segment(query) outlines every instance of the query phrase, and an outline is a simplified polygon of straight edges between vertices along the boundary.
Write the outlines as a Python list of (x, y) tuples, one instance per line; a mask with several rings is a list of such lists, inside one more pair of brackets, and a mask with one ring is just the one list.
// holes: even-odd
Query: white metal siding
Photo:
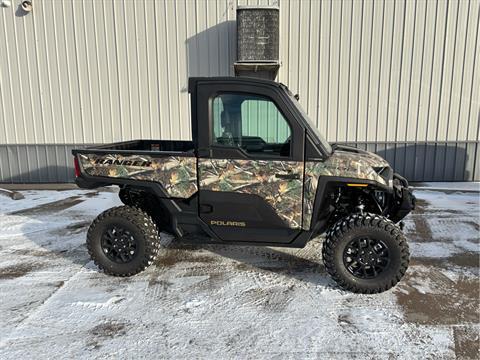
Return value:
[[(232, 65), (236, 55), (236, 0), (179, 0), (175, 1), (123, 0), (34, 0), (33, 13), (16, 17), (17, 1), (12, 1), (12, 7), (0, 9), (0, 144), (16, 145), (25, 144), (39, 145), (46, 144), (88, 144), (140, 138), (190, 139), (189, 100), (187, 89), (188, 76), (233, 75)], [(462, 143), (470, 141), (478, 148), (480, 108), (480, 59), (479, 38), (480, 0), (450, 1), (378, 1), (238, 0), (238, 5), (280, 5), (280, 58), (282, 62), (278, 79), (300, 94), (300, 102), (330, 141), (385, 144)], [(14, 168), (19, 161), (1, 156), (0, 180), (7, 178), (5, 167)], [(33, 171), (41, 166), (40, 155), (27, 160), (26, 171)], [(476, 152), (465, 161), (478, 163)], [(471, 166), (470, 175), (480, 170)], [(450, 159), (440, 154), (446, 163)]]

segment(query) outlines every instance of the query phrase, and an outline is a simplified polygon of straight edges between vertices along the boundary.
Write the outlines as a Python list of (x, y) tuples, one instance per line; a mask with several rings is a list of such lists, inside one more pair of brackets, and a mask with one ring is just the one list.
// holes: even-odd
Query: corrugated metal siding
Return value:
[(479, 140), (478, 133), (480, 102), (480, 51), (478, 47), (479, 17), (480, 1), (328, 1), (316, 2), (280, 1), (282, 35), (281, 54), (284, 64), (279, 73), (279, 80), (288, 84), (292, 91), (299, 92), (302, 104), (330, 141), (364, 142), (437, 141)]
[[(6, 174), (25, 174), (20, 178), (55, 182), (56, 172), (45, 173), (41, 169), (58, 160), (61, 168), (65, 144), (88, 144), (140, 138), (186, 139), (190, 138), (189, 103), (187, 88), (187, 76), (232, 75), (236, 49), (235, 18), (236, 0), (193, 0), (163, 1), (77, 0), (67, 1), (43, 0), (34, 2), (34, 12), (23, 17), (14, 6), (0, 9), (0, 144), (7, 144), (13, 158), (0, 157), (0, 181), (18, 181)], [(415, 143), (415, 173), (425, 180), (459, 179), (463, 170), (464, 179), (480, 178), (478, 149), (480, 114), (480, 51), (479, 47), (480, 1), (354, 1), (238, 0), (238, 5), (280, 5), (280, 58), (283, 63), (277, 78), (300, 95), (300, 102), (330, 141), (386, 146), (393, 151), (394, 159), (400, 159)], [(434, 161), (422, 161), (423, 152), (434, 155)], [(18, 163), (15, 154), (19, 148), (26, 149)], [(462, 164), (474, 164), (470, 168), (460, 169)], [(451, 162), (464, 156), (466, 161)]]
[(53, 145), (4, 145), (0, 144), (0, 182), (9, 183), (44, 183), (69, 182), (73, 181), (73, 176), (74, 172), (71, 151), (75, 148), (80, 148), (86, 145), (71, 144)]

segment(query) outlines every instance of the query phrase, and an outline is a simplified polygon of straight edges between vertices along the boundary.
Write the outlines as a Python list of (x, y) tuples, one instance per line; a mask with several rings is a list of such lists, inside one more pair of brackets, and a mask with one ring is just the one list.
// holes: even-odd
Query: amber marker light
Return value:
[(347, 186), (352, 187), (367, 187), (368, 185), (368, 184), (352, 183), (348, 183)]

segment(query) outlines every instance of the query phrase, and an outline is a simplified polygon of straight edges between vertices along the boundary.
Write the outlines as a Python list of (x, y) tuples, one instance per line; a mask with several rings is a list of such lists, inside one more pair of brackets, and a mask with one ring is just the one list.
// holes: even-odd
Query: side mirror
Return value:
[(298, 101), (299, 101), (299, 97), (300, 98), (298, 93), (294, 95), (294, 98)]

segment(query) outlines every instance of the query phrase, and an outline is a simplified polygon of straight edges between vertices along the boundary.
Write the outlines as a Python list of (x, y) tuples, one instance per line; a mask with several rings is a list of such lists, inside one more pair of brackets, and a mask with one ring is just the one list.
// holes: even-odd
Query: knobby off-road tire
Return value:
[[(134, 275), (144, 270), (153, 263), (157, 256), (160, 246), (160, 240), (158, 228), (155, 223), (149, 215), (140, 209), (128, 206), (119, 206), (107, 210), (100, 214), (92, 223), (87, 234), (87, 248), (90, 256), (96, 265), (107, 274), (115, 276), (120, 276), (124, 277)], [(116, 250), (123, 250), (120, 254)]]
[[(390, 220), (375, 214), (366, 213), (362, 214), (354, 214), (340, 220), (328, 230), (322, 251), (324, 264), (327, 271), (331, 276), (343, 289), (358, 293), (370, 294), (383, 292), (395, 286), (405, 274), (409, 263), (409, 250), (407, 242), (400, 228)], [(361, 267), (363, 262), (356, 263), (357, 260), (368, 261), (360, 252), (374, 255), (369, 255), (371, 263), (383, 261), (384, 268), (378, 273), (373, 271), (370, 265), (366, 266), (369, 277), (365, 275), (365, 267), (357, 272), (353, 271), (351, 263)], [(376, 251), (363, 251), (368, 248), (363, 246), (368, 243), (377, 244), (375, 248), (382, 254), (382, 259), (377, 255)], [(352, 248), (354, 249), (353, 256), (350, 256)], [(386, 253), (381, 248), (387, 248)], [(384, 253), (389, 254), (386, 258)], [(373, 250), (374, 246), (369, 249)]]

